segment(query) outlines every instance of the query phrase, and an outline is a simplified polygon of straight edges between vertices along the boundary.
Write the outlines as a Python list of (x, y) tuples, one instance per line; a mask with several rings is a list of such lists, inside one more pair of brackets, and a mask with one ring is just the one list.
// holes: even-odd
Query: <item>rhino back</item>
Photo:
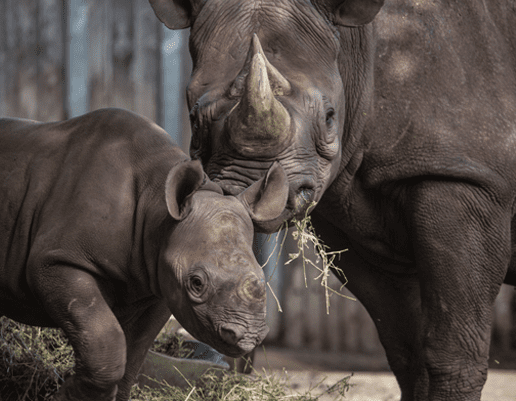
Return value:
[(373, 144), (367, 153), (365, 163), (368, 185), (374, 185), (391, 180), (424, 175), (447, 176), (485, 184), (501, 177), (512, 186), (516, 186), (516, 126), (514, 119), (516, 112), (516, 36), (512, 27), (516, 22), (516, 14), (510, 2), (503, 1), (437, 2), (409, 2), (405, 0), (387, 2), (375, 21), (377, 40), (374, 76), (375, 94), (374, 112), (365, 132)]
[(160, 208), (165, 212), (163, 185), (169, 170), (175, 163), (188, 158), (156, 124), (126, 111), (112, 109), (94, 112), (68, 121), (44, 124), (17, 120), (1, 120), (0, 125), (0, 221), (0, 287), (2, 296), (30, 303), (30, 266), (46, 264), (67, 264), (91, 271), (100, 276), (125, 280), (130, 263), (139, 263), (130, 259), (138, 256), (142, 245), (142, 227), (145, 214), (150, 207)]

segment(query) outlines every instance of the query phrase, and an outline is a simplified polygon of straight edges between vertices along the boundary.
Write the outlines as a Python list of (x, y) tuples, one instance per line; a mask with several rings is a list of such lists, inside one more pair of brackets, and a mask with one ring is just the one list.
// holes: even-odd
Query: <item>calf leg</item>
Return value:
[(124, 375), (126, 359), (126, 344), (124, 334), (116, 318), (102, 296), (95, 279), (88, 273), (71, 267), (54, 265), (43, 267), (37, 271), (33, 271), (31, 286), (35, 294), (44, 306), (47, 312), (57, 325), (63, 329), (74, 349), (76, 361), (76, 375), (66, 381), (54, 398), (57, 401), (114, 401), (117, 391), (117, 384)]
[(129, 399), (131, 388), (135, 382), (138, 373), (150, 347), (161, 329), (170, 317), (171, 313), (165, 302), (160, 302), (141, 310), (143, 312), (136, 318), (132, 318), (129, 322), (122, 324), (123, 329), (125, 333), (127, 346), (127, 362), (124, 376), (120, 382), (116, 400), (119, 401), (125, 401)]

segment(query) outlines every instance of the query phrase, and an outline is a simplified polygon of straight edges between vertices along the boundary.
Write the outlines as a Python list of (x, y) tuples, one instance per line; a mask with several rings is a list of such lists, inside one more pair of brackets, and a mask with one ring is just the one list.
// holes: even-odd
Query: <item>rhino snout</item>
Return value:
[(244, 328), (237, 325), (231, 324), (226, 324), (220, 327), (220, 334), (223, 340), (227, 343), (233, 345), (237, 345), (239, 341), (243, 339), (245, 334)]
[(226, 323), (219, 328), (219, 333), (224, 342), (234, 347), (238, 348), (238, 354), (242, 355), (251, 352), (258, 344), (262, 342), (269, 330), (269, 329), (266, 325), (260, 329), (260, 333), (257, 338), (250, 339), (246, 337), (246, 328), (242, 326), (236, 324)]

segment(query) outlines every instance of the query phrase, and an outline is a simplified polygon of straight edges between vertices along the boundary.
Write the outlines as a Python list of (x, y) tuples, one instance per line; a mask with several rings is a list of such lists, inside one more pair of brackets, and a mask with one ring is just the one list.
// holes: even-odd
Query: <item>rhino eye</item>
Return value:
[(205, 272), (200, 269), (196, 269), (196, 271), (189, 275), (186, 287), (190, 299), (194, 302), (200, 303), (205, 301), (205, 299), (209, 285), (208, 284), (208, 278)]
[(327, 127), (331, 127), (333, 124), (335, 114), (335, 110), (331, 109), (326, 112), (326, 123)]
[(204, 286), (203, 282), (200, 277), (195, 276), (191, 278), (191, 287), (194, 292), (198, 293), (202, 293), (203, 288)]

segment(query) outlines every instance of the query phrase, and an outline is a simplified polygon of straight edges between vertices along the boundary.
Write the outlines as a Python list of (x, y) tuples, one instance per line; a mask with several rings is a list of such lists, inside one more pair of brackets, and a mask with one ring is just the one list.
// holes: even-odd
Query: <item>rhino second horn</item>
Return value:
[(256, 152), (257, 148), (264, 151), (270, 148), (275, 148), (286, 141), (290, 128), (290, 115), (284, 106), (276, 99), (272, 90), (266, 60), (262, 52), (258, 51), (253, 55), (245, 82), (244, 90), (240, 101), (231, 112), (228, 122), (231, 142), (243, 153)]

